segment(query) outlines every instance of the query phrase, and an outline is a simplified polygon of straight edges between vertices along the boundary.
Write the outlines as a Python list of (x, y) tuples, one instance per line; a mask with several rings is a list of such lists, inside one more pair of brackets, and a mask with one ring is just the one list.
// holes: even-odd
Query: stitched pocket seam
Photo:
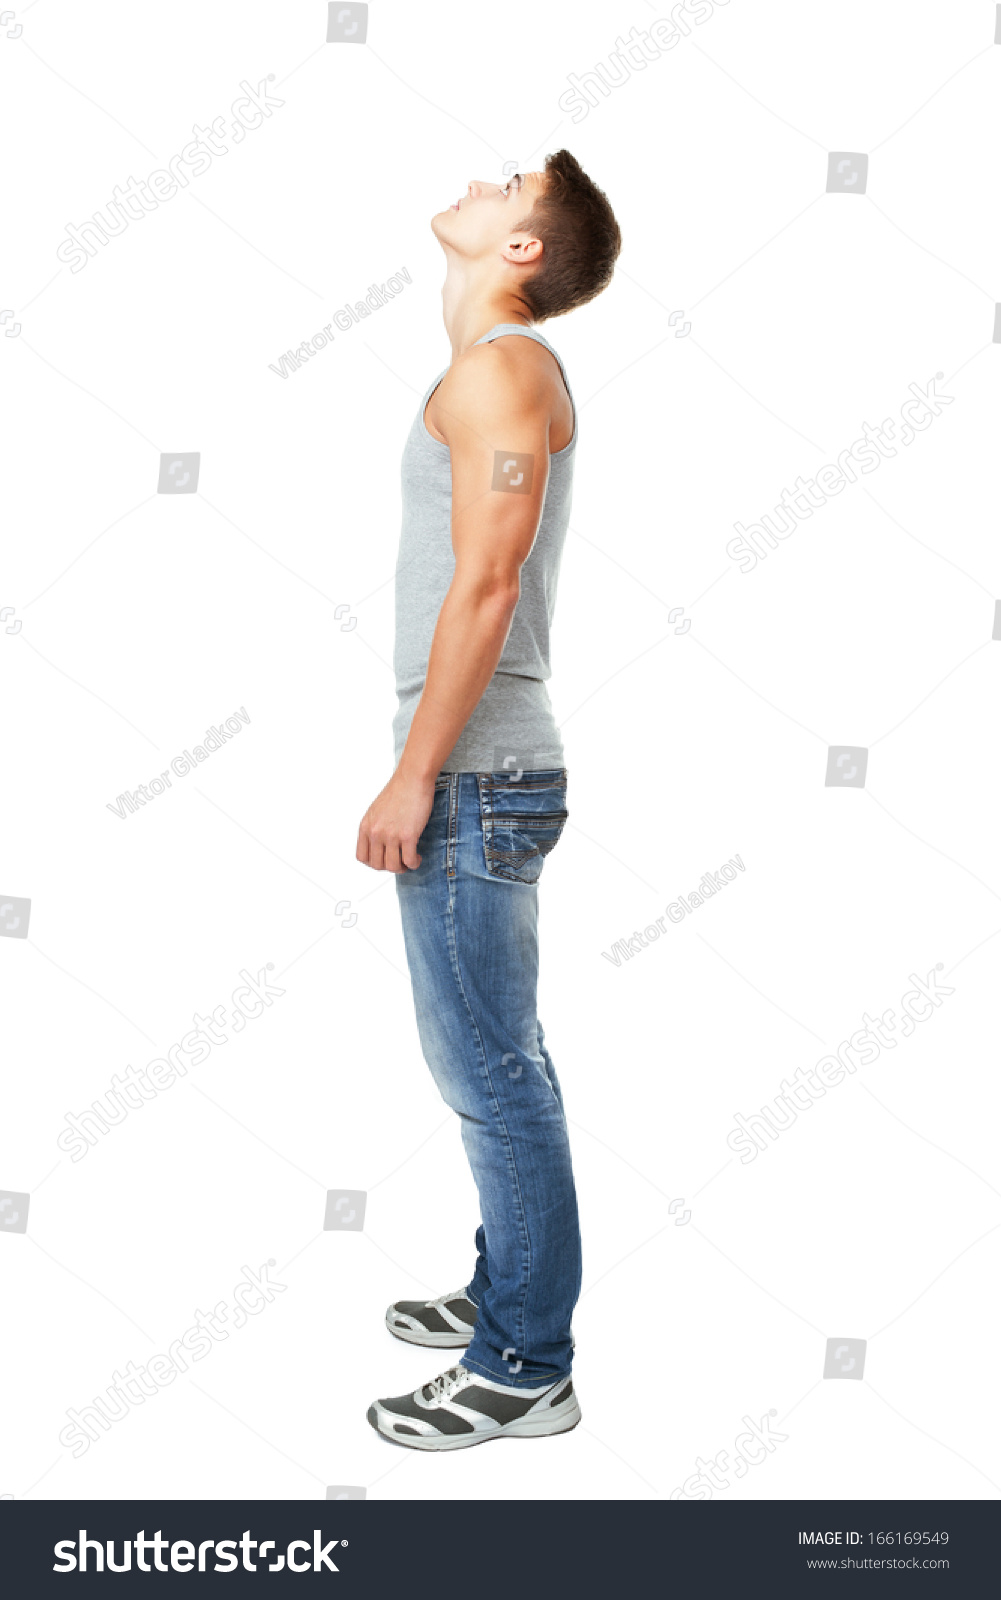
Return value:
[[(531, 784), (519, 781), (516, 787), (508, 780), (495, 782), (489, 774), (478, 775), (481, 826), (486, 872), (492, 877), (531, 886), (537, 883), (547, 856), (559, 841), (569, 814), (565, 806), (556, 811), (541, 813), (502, 810), (497, 814), (490, 803), (495, 793), (543, 792), (547, 789), (566, 793), (566, 776), (564, 772), (556, 783), (550, 776), (544, 783)], [(542, 851), (533, 845), (533, 850), (523, 852), (499, 851), (495, 843), (495, 834), (509, 830), (522, 831), (530, 840), (533, 830), (555, 830), (555, 835), (548, 850)], [(522, 866), (538, 856), (540, 869), (534, 878), (525, 878), (511, 866), (504, 864), (504, 857), (523, 855)]]

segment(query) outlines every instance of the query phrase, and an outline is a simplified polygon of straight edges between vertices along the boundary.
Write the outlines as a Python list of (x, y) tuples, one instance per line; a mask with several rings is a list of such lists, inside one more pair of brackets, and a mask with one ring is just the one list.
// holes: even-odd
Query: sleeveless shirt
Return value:
[[(565, 756), (545, 685), (550, 676), (550, 636), (561, 557), (570, 514), (574, 454), (577, 440), (577, 414), (562, 360), (537, 330), (514, 324), (497, 324), (475, 343), (512, 335), (531, 338), (549, 350), (559, 365), (573, 411), (573, 433), (566, 447), (549, 455), (549, 476), (536, 540), (520, 571), (520, 596), (498, 666), (441, 770), (445, 772), (481, 772), (559, 769)], [(456, 566), (451, 541), (451, 464), (449, 447), (431, 436), (424, 419), (426, 405), (446, 374), (446, 367), (425, 392), (405, 446), (401, 466), (402, 527), (395, 581), (395, 627), (394, 668), (399, 706), (393, 724), (395, 762), (401, 758), (412, 719), (423, 690), (434, 629)]]

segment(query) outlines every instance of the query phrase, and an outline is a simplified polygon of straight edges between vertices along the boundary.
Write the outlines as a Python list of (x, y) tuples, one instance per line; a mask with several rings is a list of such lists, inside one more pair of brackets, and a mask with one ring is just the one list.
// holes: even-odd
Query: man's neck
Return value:
[(445, 282), (442, 290), (443, 318), (451, 346), (453, 361), (497, 324), (510, 323), (531, 327), (531, 319), (526, 313), (523, 301), (514, 293), (498, 285), (495, 278), (487, 277), (480, 266), (449, 256)]

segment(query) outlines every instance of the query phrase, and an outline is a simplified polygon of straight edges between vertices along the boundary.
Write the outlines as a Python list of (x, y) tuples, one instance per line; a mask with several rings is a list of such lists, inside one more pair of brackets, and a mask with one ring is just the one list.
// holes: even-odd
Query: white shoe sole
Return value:
[[(411, 1449), (438, 1452), (466, 1448), (494, 1439), (509, 1437), (521, 1438), (553, 1436), (570, 1431), (578, 1425), (582, 1416), (575, 1392), (569, 1399), (548, 1412), (530, 1415), (500, 1427), (495, 1431), (471, 1434), (425, 1436), (417, 1434), (402, 1437), (382, 1428), (379, 1423), (376, 1404), (369, 1408), (367, 1419), (378, 1434), (387, 1442)], [(413, 1420), (400, 1416), (399, 1420), (408, 1424)]]

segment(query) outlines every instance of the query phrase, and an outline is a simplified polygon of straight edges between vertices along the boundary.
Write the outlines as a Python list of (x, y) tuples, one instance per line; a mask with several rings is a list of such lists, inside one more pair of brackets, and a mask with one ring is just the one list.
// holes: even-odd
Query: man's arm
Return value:
[[(433, 804), (434, 780), (489, 683), (500, 659), (520, 593), (520, 570), (535, 542), (548, 480), (550, 404), (542, 382), (519, 369), (514, 354), (488, 345), (478, 348), (441, 385), (442, 405), (434, 409), (451, 454), (453, 578), (441, 608), (431, 646), (425, 684), (396, 773), (361, 820), (356, 858), (377, 870), (401, 871), (421, 865), (416, 846)], [(496, 451), (533, 457), (530, 494), (491, 489)]]

